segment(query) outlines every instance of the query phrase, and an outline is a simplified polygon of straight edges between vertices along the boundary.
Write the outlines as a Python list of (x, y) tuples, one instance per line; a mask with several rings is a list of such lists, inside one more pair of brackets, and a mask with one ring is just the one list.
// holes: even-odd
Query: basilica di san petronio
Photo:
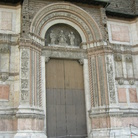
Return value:
[(0, 0), (0, 138), (138, 138), (138, 0)]

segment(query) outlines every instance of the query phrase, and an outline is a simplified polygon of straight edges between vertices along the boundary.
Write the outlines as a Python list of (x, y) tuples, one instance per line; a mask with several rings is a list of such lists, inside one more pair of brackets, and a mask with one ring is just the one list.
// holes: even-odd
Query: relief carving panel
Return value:
[(48, 46), (64, 46), (75, 47), (73, 46), (78, 47), (81, 43), (82, 41), (80, 36), (78, 32), (72, 27), (68, 25), (62, 24), (57, 24), (49, 28), (47, 32), (46, 31), (45, 40), (45, 45)]
[(108, 89), (110, 97), (109, 99), (111, 104), (114, 103), (116, 103), (115, 92), (115, 84), (114, 77), (113, 64), (112, 57), (108, 57), (110, 56), (106, 57), (106, 62), (107, 66), (106, 64), (107, 68), (107, 72), (108, 84)]

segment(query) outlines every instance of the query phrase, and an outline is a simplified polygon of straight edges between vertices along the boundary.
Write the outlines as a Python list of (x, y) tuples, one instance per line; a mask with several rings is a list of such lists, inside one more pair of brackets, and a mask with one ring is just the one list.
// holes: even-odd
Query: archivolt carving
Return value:
[(102, 40), (102, 36), (100, 30), (97, 25), (96, 23), (89, 14), (82, 9), (72, 4), (68, 3), (57, 3), (55, 4), (51, 4), (43, 8), (37, 13), (32, 22), (30, 30), (31, 33), (36, 35), (39, 36), (39, 34), (42, 38), (42, 30), (44, 30), (45, 26), (51, 21), (55, 20), (55, 21), (59, 19), (63, 19), (69, 21), (73, 23), (75, 23), (76, 26), (79, 26), (84, 34), (87, 42), (95, 41), (99, 41)]

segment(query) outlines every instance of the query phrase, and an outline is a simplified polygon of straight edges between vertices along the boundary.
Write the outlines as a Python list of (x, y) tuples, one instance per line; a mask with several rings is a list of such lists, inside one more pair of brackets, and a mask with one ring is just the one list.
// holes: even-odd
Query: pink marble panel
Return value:
[(18, 129), (21, 130), (32, 130), (32, 119), (19, 119), (18, 122)]
[(111, 24), (110, 27), (111, 27), (111, 31), (112, 39), (113, 41), (126, 42), (130, 42), (129, 32), (129, 28), (127, 26), (121, 25)]
[(137, 96), (137, 92), (135, 88), (130, 88), (129, 91), (130, 102), (133, 103), (137, 103), (138, 101)]
[(124, 88), (118, 88), (118, 99), (119, 103), (126, 103), (127, 102), (126, 93), (126, 89)]
[(9, 85), (0, 85), (0, 99), (4, 100), (8, 100), (9, 99), (9, 95), (10, 89)]

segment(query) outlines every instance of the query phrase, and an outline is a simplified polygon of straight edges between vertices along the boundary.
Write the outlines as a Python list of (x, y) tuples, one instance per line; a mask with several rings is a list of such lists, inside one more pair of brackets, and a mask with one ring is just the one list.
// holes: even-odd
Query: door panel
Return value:
[(78, 137), (80, 138), (84, 138), (86, 134), (86, 128), (85, 103), (84, 99), (83, 72), (82, 67), (77, 61), (69, 60), (63, 60), (51, 59), (46, 65), (46, 92), (47, 92), (46, 96), (47, 106), (46, 104), (47, 110), (46, 108), (47, 114), (47, 132), (48, 138), (61, 138), (59, 137), (66, 138), (74, 138)]
[(50, 60), (46, 66), (46, 79), (47, 77), (46, 82), (46, 87), (49, 88), (56, 88), (56, 89), (60, 88), (64, 88), (64, 72), (63, 74), (64, 70), (64, 67), (63, 60)]

